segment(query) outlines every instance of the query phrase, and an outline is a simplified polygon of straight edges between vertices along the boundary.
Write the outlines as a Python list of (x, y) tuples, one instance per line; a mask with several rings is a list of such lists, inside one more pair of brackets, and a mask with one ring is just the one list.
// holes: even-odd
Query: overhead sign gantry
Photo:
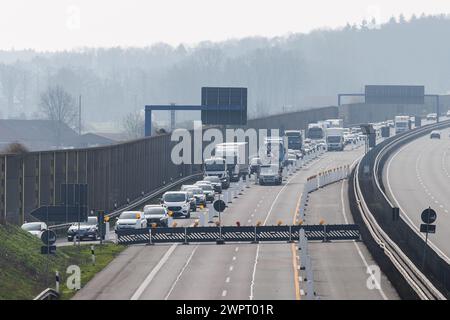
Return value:
[(160, 110), (173, 111), (201, 111), (201, 119), (203, 124), (220, 125), (247, 125), (247, 88), (237, 87), (201, 87), (201, 105), (145, 105), (145, 136), (151, 136), (152, 130), (152, 111)]

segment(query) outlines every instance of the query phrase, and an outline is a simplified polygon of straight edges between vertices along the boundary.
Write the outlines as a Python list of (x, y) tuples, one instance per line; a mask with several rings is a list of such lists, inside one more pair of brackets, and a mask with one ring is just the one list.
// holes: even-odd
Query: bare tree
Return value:
[(27, 147), (22, 144), (18, 142), (13, 142), (6, 146), (0, 153), (3, 154), (24, 154), (29, 152)]
[(60, 86), (53, 87), (49, 87), (41, 96), (40, 107), (42, 112), (48, 120), (52, 120), (54, 124), (54, 129), (56, 137), (57, 146), (60, 146), (61, 138), (61, 129), (64, 124), (72, 128), (75, 126), (77, 117), (77, 111), (74, 98)]
[(136, 111), (128, 113), (124, 118), (123, 117), (122, 125), (125, 132), (129, 140), (130, 139), (137, 139), (144, 136), (144, 132), (145, 122), (144, 117), (140, 111)]
[(14, 112), (14, 98), (18, 83), (18, 69), (11, 65), (0, 64), (0, 83), (3, 90), (3, 95), (6, 97), (7, 103), (6, 117), (11, 117)]

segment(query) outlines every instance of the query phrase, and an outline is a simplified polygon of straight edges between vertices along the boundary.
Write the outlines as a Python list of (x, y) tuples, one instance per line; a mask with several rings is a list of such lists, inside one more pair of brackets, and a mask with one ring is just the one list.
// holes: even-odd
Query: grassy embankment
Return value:
[(0, 300), (7, 299), (32, 299), (49, 286), (55, 288), (55, 271), (58, 270), (60, 274), (62, 299), (68, 299), (75, 293), (68, 289), (65, 283), (67, 278), (66, 271), (68, 266), (73, 265), (78, 265), (81, 269), (81, 286), (85, 285), (98, 272), (108, 265), (108, 263), (122, 251), (125, 247), (112, 244), (98, 245), (95, 246), (96, 259), (96, 264), (92, 266), (90, 247), (89, 245), (60, 247), (57, 248), (57, 254), (48, 256), (40, 254), (40, 250), (42, 243), (40, 240), (15, 226), (9, 225), (0, 225)]

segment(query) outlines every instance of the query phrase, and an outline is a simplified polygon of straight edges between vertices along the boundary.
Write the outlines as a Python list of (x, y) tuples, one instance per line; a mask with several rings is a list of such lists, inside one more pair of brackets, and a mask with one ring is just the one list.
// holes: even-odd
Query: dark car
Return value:
[(87, 238), (93, 240), (97, 240), (99, 235), (98, 224), (98, 218), (94, 216), (90, 216), (86, 222), (77, 223), (73, 223), (69, 228), (67, 232), (67, 239), (69, 242), (73, 241), (75, 237), (79, 237), (79, 241)]
[(152, 224), (156, 224), (156, 226), (164, 227), (168, 227), (168, 218), (169, 218), (167, 209), (164, 207), (160, 205), (146, 205), (144, 208), (144, 215), (147, 221), (147, 226), (152, 226)]
[(439, 131), (432, 131), (430, 135), (430, 138), (433, 139), (440, 139), (441, 137), (441, 135)]
[(220, 193), (222, 193), (222, 183), (219, 177), (215, 176), (208, 176), (204, 177), (203, 181), (206, 181), (211, 183), (213, 187), (215, 192)]
[(196, 186), (193, 186), (185, 190), (192, 192), (195, 198), (196, 202), (196, 206), (201, 206), (206, 207), (207, 204), (206, 197), (203, 191), (200, 187)]
[(202, 189), (205, 195), (207, 201), (213, 202), (215, 199), (215, 194), (214, 189), (212, 185), (205, 182), (206, 183), (201, 183), (195, 184)]
[(280, 185), (282, 182), (282, 173), (281, 169), (278, 165), (274, 164), (270, 164), (268, 165), (264, 165), (260, 166), (259, 171), (258, 180), (260, 185), (271, 184)]
[(188, 193), (189, 200), (190, 198), (190, 207), (191, 211), (195, 212), (197, 208), (196, 198), (195, 197), (193, 193), (190, 189), (186, 190), (187, 194)]
[(260, 158), (259, 157), (255, 157), (250, 160), (250, 175), (258, 173), (259, 168), (262, 163)]

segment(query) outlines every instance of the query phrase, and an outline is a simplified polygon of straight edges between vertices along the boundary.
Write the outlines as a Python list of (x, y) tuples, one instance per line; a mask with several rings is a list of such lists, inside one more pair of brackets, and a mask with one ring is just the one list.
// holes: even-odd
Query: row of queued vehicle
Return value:
[[(100, 237), (98, 225), (98, 218), (95, 216), (89, 216), (87, 220), (79, 223), (72, 223), (67, 231), (67, 241), (73, 241), (75, 237), (83, 240), (87, 239), (92, 240), (96, 240)], [(22, 229), (39, 238), (41, 238), (42, 235), (48, 228), (47, 224), (43, 222), (26, 222), (21, 227)]]
[(222, 193), (222, 187), (221, 180), (217, 177), (205, 177), (204, 180), (198, 181), (191, 185), (182, 185), (179, 191), (169, 191), (164, 193), (160, 200), (160, 204), (145, 205), (143, 212), (137, 211), (126, 211), (121, 213), (116, 223), (116, 230), (145, 228), (150, 226), (169, 227), (169, 215), (174, 218), (181, 217), (188, 219), (191, 217), (191, 212), (196, 212), (198, 207), (206, 207), (207, 203), (215, 201), (215, 193)]
[[(207, 203), (215, 201), (215, 194), (222, 192), (221, 180), (217, 177), (205, 177), (203, 181), (198, 181), (192, 185), (183, 185), (180, 191), (169, 191), (163, 194), (159, 204), (151, 204), (144, 206), (143, 211), (136, 210), (126, 211), (122, 212), (117, 219), (115, 225), (116, 230), (133, 229), (140, 229), (155, 225), (161, 227), (169, 227), (169, 213), (174, 217), (179, 217), (190, 218), (191, 212), (195, 212), (198, 207), (206, 207)], [(74, 239), (85, 240), (97, 240), (100, 236), (97, 216), (89, 216), (86, 222), (77, 222), (72, 224), (67, 231), (67, 240), (71, 243)], [(22, 229), (39, 238), (48, 228), (45, 222), (29, 222), (22, 225)]]

